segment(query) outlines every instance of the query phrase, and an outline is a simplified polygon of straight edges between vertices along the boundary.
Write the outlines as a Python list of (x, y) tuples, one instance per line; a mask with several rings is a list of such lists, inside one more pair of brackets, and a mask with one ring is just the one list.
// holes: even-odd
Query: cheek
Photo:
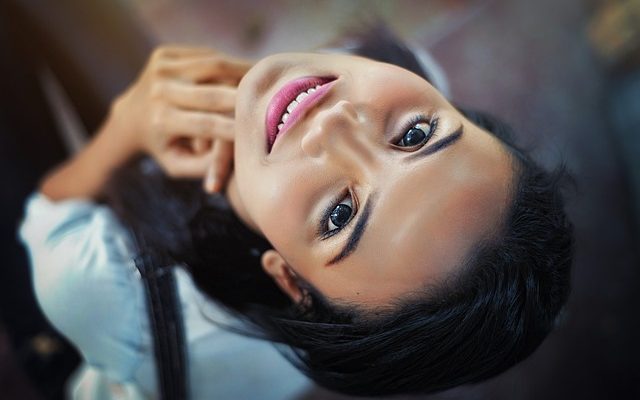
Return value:
[(306, 211), (308, 194), (310, 189), (308, 180), (299, 174), (293, 175), (284, 170), (266, 171), (259, 179), (255, 179), (251, 199), (250, 211), (259, 228), (270, 242), (280, 251), (285, 253), (291, 248), (298, 248), (306, 236), (306, 224), (308, 216)]

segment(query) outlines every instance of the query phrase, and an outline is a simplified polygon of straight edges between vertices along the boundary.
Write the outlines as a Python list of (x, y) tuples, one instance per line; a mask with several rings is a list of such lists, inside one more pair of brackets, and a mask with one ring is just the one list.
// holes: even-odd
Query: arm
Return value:
[(233, 114), (236, 84), (249, 66), (204, 49), (165, 48), (156, 51), (136, 82), (114, 102), (103, 125), (85, 149), (49, 174), (42, 182), (41, 191), (46, 196), (34, 195), (28, 202), (26, 214), (20, 229), (20, 236), (29, 253), (36, 296), (47, 317), (80, 351), (87, 362), (117, 382), (129, 382), (135, 379), (141, 361), (152, 359), (144, 287), (132, 262), (133, 247), (127, 230), (119, 222), (108, 207), (85, 201), (60, 201), (75, 198), (93, 199), (99, 196), (105, 183), (112, 171), (134, 155), (142, 153), (154, 157), (169, 175), (180, 177), (201, 177), (211, 165), (228, 169), (233, 137)]
[(112, 112), (89, 144), (74, 157), (57, 167), (47, 175), (41, 184), (40, 191), (50, 199), (56, 201), (72, 198), (83, 198), (94, 199), (99, 196), (104, 185), (113, 171), (132, 157), (137, 151), (134, 145), (128, 141), (123, 129), (117, 126), (111, 116)]
[(94, 199), (100, 195), (105, 183), (113, 171), (135, 155), (142, 153), (152, 156), (168, 174), (174, 177), (206, 177), (207, 190), (220, 190), (230, 170), (233, 151), (233, 113), (235, 105), (235, 93), (238, 82), (250, 67), (249, 63), (231, 58), (207, 49), (175, 47), (165, 47), (155, 51), (137, 81), (113, 103), (110, 112), (103, 125), (86, 148), (47, 175), (41, 184), (40, 191), (50, 199), (56, 201), (72, 198), (83, 198)]

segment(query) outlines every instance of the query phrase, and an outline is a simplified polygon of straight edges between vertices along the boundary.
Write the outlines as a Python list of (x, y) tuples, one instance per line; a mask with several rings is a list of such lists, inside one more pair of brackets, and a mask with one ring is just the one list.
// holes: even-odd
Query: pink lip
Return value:
[[(281, 136), (285, 133), (310, 109), (320, 101), (322, 97), (326, 94), (332, 85), (330, 84), (336, 78), (328, 77), (303, 77), (286, 83), (273, 97), (269, 103), (266, 114), (266, 125), (267, 151), (270, 152), (277, 138)], [(278, 130), (278, 126), (281, 122), (282, 115), (286, 112), (286, 107), (301, 93), (319, 85), (321, 85), (316, 91), (308, 95), (290, 114), (282, 129)]]

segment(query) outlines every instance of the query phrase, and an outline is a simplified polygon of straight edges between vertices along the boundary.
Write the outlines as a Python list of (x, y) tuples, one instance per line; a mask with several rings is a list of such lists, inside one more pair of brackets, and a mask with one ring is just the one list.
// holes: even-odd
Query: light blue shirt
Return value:
[[(77, 347), (87, 364), (114, 383), (132, 384), (147, 397), (157, 397), (156, 380), (153, 349), (143, 284), (132, 259), (133, 250), (130, 236), (108, 207), (83, 200), (51, 201), (37, 192), (29, 198), (19, 234), (30, 255), (35, 292), (41, 308), (54, 326)], [(295, 398), (311, 387), (308, 379), (291, 366), (270, 343), (229, 332), (211, 321), (229, 321), (230, 316), (196, 289), (188, 273), (177, 267), (176, 276), (184, 321), (189, 363), (188, 373), (193, 399), (280, 399)]]

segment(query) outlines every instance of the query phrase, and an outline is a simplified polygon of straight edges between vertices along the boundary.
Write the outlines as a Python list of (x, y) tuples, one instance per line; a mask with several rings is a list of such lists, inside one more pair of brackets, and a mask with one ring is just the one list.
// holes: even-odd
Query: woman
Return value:
[[(84, 151), (44, 180), (40, 191), (52, 202), (78, 198), (101, 199), (105, 193), (111, 206), (141, 241), (143, 250), (187, 267), (199, 288), (253, 327), (251, 333), (291, 347), (290, 360), (317, 383), (334, 390), (361, 395), (431, 392), (492, 377), (529, 355), (549, 333), (567, 296), (571, 258), (571, 230), (558, 189), (558, 174), (548, 174), (512, 144), (505, 127), (486, 115), (453, 107), (427, 80), (412, 54), (379, 31), (361, 40), (360, 53), (382, 46), (384, 54), (412, 70), (355, 56), (336, 54), (286, 54), (267, 57), (253, 66), (203, 49), (166, 48), (156, 52), (138, 81), (116, 103), (102, 130)], [(171, 178), (204, 178), (207, 189), (225, 194), (212, 197), (200, 192), (198, 183), (164, 178), (152, 165), (134, 159), (139, 154), (149, 154)], [(110, 176), (133, 158), (134, 162), (107, 184)]]

